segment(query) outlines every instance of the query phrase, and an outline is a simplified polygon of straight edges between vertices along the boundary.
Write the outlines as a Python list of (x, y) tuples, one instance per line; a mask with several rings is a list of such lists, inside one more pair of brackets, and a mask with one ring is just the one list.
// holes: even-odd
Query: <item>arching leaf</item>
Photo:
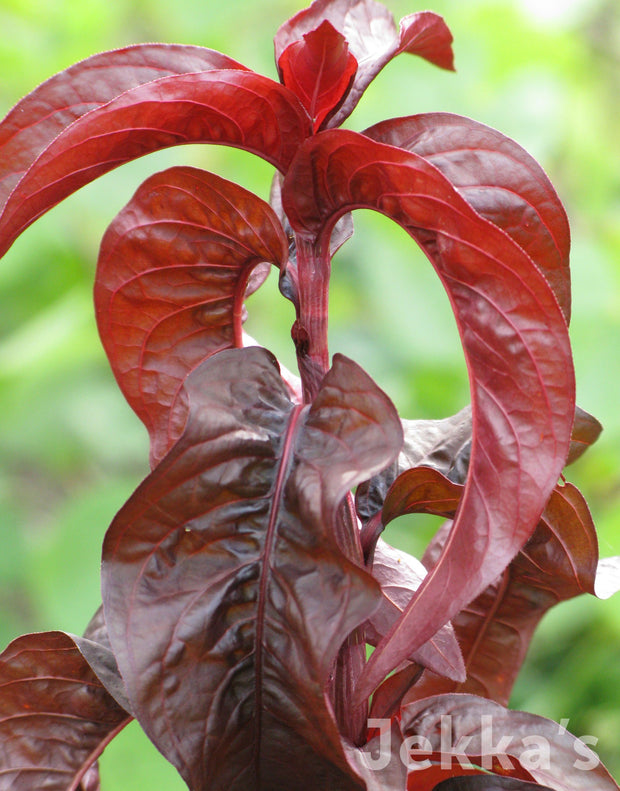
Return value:
[(530, 258), (509, 236), (475, 212), (436, 168), (415, 154), (374, 142), (352, 132), (337, 130), (322, 133), (304, 144), (285, 178), (282, 202), (296, 235), (323, 252), (328, 249), (326, 239), (340, 215), (355, 208), (373, 208), (394, 219), (417, 240), (435, 268), (451, 300), (470, 375), (473, 429), (471, 459), (464, 494), (450, 535), (440, 560), (423, 582), (401, 618), (371, 656), (359, 686), (359, 697), (367, 696), (386, 675), (491, 583), (531, 535), (566, 460), (574, 414), (574, 377), (566, 322), (550, 287)]
[(96, 54), (51, 77), (21, 100), (8, 114), (0, 124), (0, 211), (2, 210), (12, 190), (35, 159), (62, 131), (78, 118), (130, 89), (167, 75), (190, 73), (215, 69), (246, 69), (242, 65), (225, 55), (203, 47), (171, 44), (139, 44), (122, 49)]
[(257, 154), (281, 170), (285, 170), (302, 140), (311, 133), (310, 121), (295, 95), (280, 84), (252, 72), (236, 69), (226, 69), (163, 77), (127, 91), (74, 121), (47, 146), (25, 173), (11, 194), (0, 217), (0, 255), (4, 254), (18, 235), (39, 216), (81, 187), (122, 164), (162, 148), (191, 143), (216, 143), (238, 147)]
[(447, 113), (431, 113), (383, 121), (363, 133), (378, 141), (397, 146), (421, 155), (438, 168), (476, 211), (505, 231), (523, 248), (546, 276), (568, 321), (571, 301), (569, 264), (570, 232), (565, 210), (555, 190), (540, 165), (518, 144), (498, 131), (468, 118)]
[(188, 412), (183, 382), (193, 368), (219, 350), (243, 346), (244, 299), (252, 272), (260, 262), (268, 262), (278, 267), (286, 261), (288, 243), (280, 224), (269, 205), (241, 187), (212, 174), (193, 168), (177, 167), (148, 178), (110, 226), (102, 242), (96, 278), (95, 303), (100, 334), (115, 376), (129, 403), (147, 427), (151, 438), (151, 462), (153, 466), (162, 458), (182, 432)]

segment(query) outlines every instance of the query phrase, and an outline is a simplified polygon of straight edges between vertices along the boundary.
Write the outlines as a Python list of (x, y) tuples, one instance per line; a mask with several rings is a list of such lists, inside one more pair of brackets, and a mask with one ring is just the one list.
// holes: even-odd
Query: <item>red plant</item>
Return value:
[[(18, 637), (0, 657), (0, 789), (98, 789), (97, 758), (111, 738), (133, 717), (192, 789), (444, 789), (618, 789), (587, 745), (546, 719), (504, 708), (533, 631), (545, 611), (559, 601), (604, 586), (609, 593), (618, 587), (619, 559), (599, 564), (595, 531), (582, 495), (560, 478), (563, 468), (595, 441), (601, 426), (575, 405), (570, 343), (569, 227), (562, 205), (541, 167), (511, 139), (470, 119), (439, 113), (387, 120), (361, 133), (339, 129), (377, 73), (396, 55), (405, 51), (452, 70), (451, 35), (442, 18), (428, 11), (407, 16), (397, 29), (389, 12), (373, 0), (318, 0), (280, 27), (274, 40), (280, 83), (255, 73), (220, 53), (194, 46), (142, 45), (94, 56), (53, 77), (22, 100), (0, 124), (0, 253), (38, 217), (80, 187), (120, 164), (161, 148), (187, 143), (216, 143), (244, 148), (275, 166), (271, 204), (209, 172), (183, 166), (150, 177), (116, 218), (103, 238), (94, 289), (99, 331), (119, 386), (150, 433), (152, 471), (116, 516), (103, 541), (102, 605), (83, 637), (54, 632)], [(352, 234), (351, 211), (371, 208), (395, 220), (419, 244), (440, 277), (452, 304), (470, 376), (472, 408), (443, 421), (401, 421), (387, 395), (349, 358), (327, 353), (328, 297), (331, 255)], [(280, 290), (297, 310), (292, 330), (301, 381), (281, 370), (274, 356), (244, 336), (245, 298), (262, 284), (272, 264), (279, 269)], [(432, 512), (448, 518), (421, 562), (387, 545), (379, 535), (392, 518), (411, 512)]]

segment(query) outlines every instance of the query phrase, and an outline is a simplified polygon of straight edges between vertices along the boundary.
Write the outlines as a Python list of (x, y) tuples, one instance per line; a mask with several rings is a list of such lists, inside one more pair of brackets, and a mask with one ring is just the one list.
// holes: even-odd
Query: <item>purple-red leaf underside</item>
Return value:
[(287, 259), (288, 243), (278, 219), (267, 203), (235, 184), (202, 170), (178, 166), (149, 178), (111, 224), (102, 241), (95, 285), (95, 305), (100, 334), (115, 376), (128, 401), (148, 429), (151, 440), (151, 463), (154, 467), (181, 434), (187, 415), (187, 398), (182, 384), (189, 373), (202, 361), (222, 349), (243, 346), (244, 298), (251, 273), (261, 261), (280, 267)]
[(347, 489), (396, 457), (402, 440), (400, 424), (391, 402), (355, 364), (337, 355), (313, 406), (304, 408), (291, 403), (273, 357), (261, 348), (225, 350), (203, 363), (187, 380), (191, 411), (182, 437), (117, 515), (105, 539), (103, 558), (103, 594), (106, 623), (135, 714), (148, 734), (193, 789), (261, 789), (296, 786), (301, 766), (307, 786), (323, 772), (334, 788), (356, 787), (358, 775), (347, 759), (324, 689), (341, 642), (378, 606), (379, 588), (368, 574), (344, 556), (334, 541), (334, 522)]
[[(76, 646), (72, 637), (62, 632), (45, 632), (21, 636), (13, 641), (0, 656), (0, 787), (14, 791), (32, 791), (39, 788), (48, 791), (77, 791), (81, 781), (109, 741), (132, 719), (106, 691)], [(92, 788), (97, 774), (91, 772), (87, 788)]]
[(4, 206), (11, 192), (37, 156), (67, 127), (78, 118), (106, 103), (128, 90), (164, 76), (218, 69), (246, 69), (241, 64), (218, 52), (198, 46), (167, 44), (139, 44), (122, 49), (96, 54), (51, 77), (21, 100), (8, 114), (0, 125), (0, 211)]
[(324, 21), (317, 29), (308, 33), (301, 39), (290, 44), (283, 52), (278, 62), (278, 69), (281, 75), (282, 82), (298, 96), (313, 122), (314, 131), (318, 130), (326, 117), (343, 99), (347, 92), (357, 70), (357, 61), (349, 51), (346, 40), (328, 21)]
[(555, 190), (540, 165), (518, 144), (498, 131), (468, 118), (447, 113), (431, 113), (383, 121), (363, 132), (373, 139), (411, 151), (422, 156), (438, 168), (476, 211), (506, 232), (523, 248), (546, 276), (560, 304), (568, 323), (571, 303), (569, 262), (570, 232), (565, 210)]
[[(418, 700), (429, 695), (448, 692), (467, 692), (483, 696), (507, 705), (513, 685), (524, 660), (536, 627), (547, 610), (558, 603), (584, 593), (593, 593), (598, 554), (595, 529), (585, 500), (573, 485), (556, 486), (530, 540), (498, 577), (474, 600), (453, 617), (452, 621), (465, 662), (467, 679), (460, 684), (427, 672), (405, 700)], [(433, 513), (451, 519), (455, 513), (463, 489), (432, 469), (417, 468), (402, 474), (387, 495), (384, 513), (387, 522), (403, 513)], [(424, 563), (430, 570), (440, 557), (451, 526), (445, 525), (432, 541), (423, 558)]]
[(358, 689), (360, 698), (369, 694), (386, 675), (491, 583), (531, 535), (566, 460), (574, 414), (574, 375), (566, 322), (548, 282), (526, 253), (508, 235), (474, 211), (437, 168), (415, 154), (375, 142), (352, 132), (337, 130), (324, 132), (305, 142), (287, 174), (282, 191), (283, 205), (297, 235), (327, 251), (330, 230), (341, 215), (356, 208), (374, 208), (398, 222), (421, 246), (438, 273), (452, 303), (470, 376), (473, 424), (471, 460), (464, 494), (449, 538), (440, 559), (419, 588), (401, 618), (371, 656)]
[(537, 782), (558, 791), (619, 791), (617, 785), (591, 748), (560, 725), (546, 718), (524, 712), (508, 710), (499, 704), (481, 697), (465, 694), (445, 694), (427, 698), (402, 707), (401, 725), (405, 736), (414, 734), (427, 740), (433, 750), (444, 755), (452, 753), (454, 763), (469, 756), (479, 765), (484, 758), (483, 768), (490, 768), (491, 762), (503, 765), (502, 773), (517, 774), (523, 768)]
[[(379, 539), (373, 553), (372, 574), (381, 586), (382, 594), (381, 605), (370, 618), (366, 628), (366, 642), (375, 646), (402, 613), (426, 574), (426, 570), (419, 560), (408, 554), (389, 545), (383, 539)], [(451, 625), (446, 623), (433, 637), (410, 656), (410, 661), (429, 669), (454, 681), (464, 681), (466, 675), (462, 655)]]
[(352, 112), (367, 87), (389, 61), (401, 52), (415, 54), (443, 68), (453, 69), (452, 38), (449, 30), (441, 17), (431, 12), (422, 12), (405, 17), (401, 22), (399, 31), (392, 15), (386, 7), (372, 0), (315, 0), (311, 5), (294, 16), (280, 27), (274, 39), (276, 63), (280, 62), (280, 57), (287, 47), (318, 27), (325, 19), (345, 38), (350, 51), (356, 58), (358, 66), (351, 88), (342, 105), (328, 121), (327, 126), (338, 127)]
[(33, 162), (10, 195), (0, 219), (0, 255), (4, 254), (18, 235), (39, 216), (81, 187), (119, 165), (160, 149), (190, 143), (210, 143), (234, 146), (258, 155), (284, 172), (302, 140), (312, 132), (309, 118), (295, 95), (282, 85), (253, 72), (236, 69), (217, 70), (167, 76), (126, 91), (109, 102), (81, 116), (58, 135)]

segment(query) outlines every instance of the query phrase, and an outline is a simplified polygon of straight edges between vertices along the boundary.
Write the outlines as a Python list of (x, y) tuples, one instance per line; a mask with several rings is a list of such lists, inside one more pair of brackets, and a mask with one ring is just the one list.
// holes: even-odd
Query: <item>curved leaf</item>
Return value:
[(528, 254), (546, 276), (560, 304), (568, 323), (570, 316), (570, 277), (569, 266), (570, 232), (565, 210), (555, 190), (540, 165), (518, 144), (498, 131), (466, 117), (445, 113), (431, 113), (384, 121), (363, 132), (377, 141), (400, 147), (424, 157), (441, 171), (475, 210), (510, 235)]
[(21, 636), (13, 641), (0, 656), (0, 787), (15, 791), (31, 791), (36, 788), (48, 791), (68, 791), (77, 787), (85, 776), (88, 782), (87, 788), (93, 788), (97, 771), (87, 773), (108, 742), (132, 719), (107, 693), (77, 648), (72, 637), (62, 632), (45, 632)]
[(368, 695), (386, 675), (491, 583), (531, 535), (567, 457), (574, 412), (574, 376), (566, 321), (545, 278), (521, 248), (501, 230), (475, 212), (437, 169), (415, 154), (375, 142), (352, 132), (334, 129), (305, 142), (289, 170), (283, 186), (283, 206), (298, 237), (324, 251), (331, 228), (342, 214), (355, 208), (373, 208), (394, 219), (417, 240), (439, 274), (452, 303), (469, 370), (472, 399), (473, 432), (471, 458), (465, 492), (443, 555), (419, 588), (401, 618), (371, 656), (358, 688), (360, 697)]
[(148, 429), (151, 440), (151, 463), (154, 467), (181, 434), (187, 415), (187, 403), (183, 383), (190, 372), (201, 362), (219, 350), (243, 346), (244, 299), (251, 274), (259, 262), (269, 262), (278, 267), (286, 261), (288, 243), (280, 224), (269, 205), (239, 186), (207, 172), (187, 167), (176, 167), (155, 175), (146, 181), (112, 223), (102, 240), (95, 286), (95, 305), (100, 334), (117, 381), (127, 400)]
[(9, 198), (0, 219), (0, 255), (4, 254), (18, 235), (39, 216), (84, 185), (124, 163), (163, 148), (190, 143), (216, 143), (238, 147), (261, 156), (282, 171), (286, 169), (302, 140), (311, 133), (310, 121), (295, 95), (279, 83), (249, 71), (226, 69), (164, 77), (126, 91), (109, 102), (85, 114), (72, 123), (49, 144), (25, 173)]
[(242, 65), (225, 55), (203, 47), (168, 44), (140, 44), (126, 48), (97, 54), (78, 63), (50, 78), (25, 97), (11, 110), (0, 124), (0, 212), (11, 192), (25, 172), (40, 153), (73, 121), (130, 89), (167, 75), (198, 72), (214, 69), (246, 69)]
[[(389, 545), (383, 539), (379, 539), (373, 554), (372, 573), (381, 586), (382, 598), (380, 606), (370, 618), (365, 630), (366, 641), (371, 645), (376, 645), (402, 613), (426, 574), (426, 570), (420, 561), (408, 554)], [(464, 681), (466, 676), (462, 655), (451, 625), (446, 624), (433, 637), (410, 656), (409, 660), (438, 674), (454, 681)]]
[[(513, 685), (527, 653), (534, 632), (544, 614), (558, 603), (585, 593), (593, 593), (598, 555), (596, 533), (586, 502), (575, 486), (568, 484), (556, 487), (530, 540), (500, 575), (474, 600), (453, 617), (452, 622), (465, 660), (467, 679), (462, 683), (455, 683), (431, 673), (425, 675), (405, 699), (410, 702), (434, 694), (450, 692), (467, 692), (483, 696), (507, 705)], [(394, 497), (388, 494), (386, 506), (392, 517), (399, 512), (429, 512), (452, 518), (456, 510), (461, 489), (434, 471), (419, 469), (404, 474), (394, 487), (396, 497), (399, 489), (406, 492), (410, 481), (411, 495), (394, 509)], [(424, 555), (423, 562), (430, 569), (439, 559), (449, 532), (449, 525), (439, 531)], [(411, 482), (417, 477), (420, 483), (414, 487)], [(450, 503), (451, 494), (457, 495)]]
[(543, 717), (519, 711), (511, 711), (496, 703), (473, 695), (449, 694), (426, 698), (402, 708), (401, 726), (405, 735), (415, 734), (428, 740), (433, 750), (456, 756), (468, 756), (485, 769), (499, 764), (506, 773), (520, 770), (522, 766), (538, 783), (547, 784), (556, 791), (618, 791), (618, 787), (593, 751), (582, 741), (571, 734), (561, 725)]
[(379, 587), (365, 571), (344, 556), (334, 541), (335, 523), (344, 494), (371, 470), (377, 471), (397, 454), (403, 435), (392, 403), (354, 363), (338, 355), (312, 408), (293, 406), (272, 356), (261, 348), (226, 350), (210, 358), (187, 379), (191, 411), (183, 436), (119, 513), (105, 538), (103, 558), (103, 598), (109, 634), (136, 716), (157, 746), (179, 770), (191, 789), (260, 789), (299, 786), (299, 766), (304, 766), (303, 788), (311, 789), (323, 772), (327, 787), (357, 788), (357, 774), (349, 765), (324, 691), (338, 649), (351, 630), (368, 618), (378, 601)]
[(283, 52), (278, 62), (278, 68), (283, 83), (297, 95), (313, 121), (313, 129), (317, 132), (326, 117), (336, 106), (342, 102), (351, 84), (357, 69), (357, 62), (354, 56), (349, 52), (346, 40), (328, 21), (324, 21), (318, 28), (304, 35), (302, 39), (291, 43)]
[(388, 62), (402, 51), (417, 55), (444, 69), (453, 70), (452, 35), (441, 17), (431, 12), (421, 12), (404, 17), (397, 31), (393, 16), (386, 7), (374, 0), (315, 0), (309, 7), (299, 12), (281, 26), (274, 39), (276, 63), (280, 64), (281, 57), (286, 48), (320, 26), (325, 19), (344, 37), (351, 52), (358, 62), (358, 68), (350, 90), (342, 105), (326, 124), (330, 127), (340, 126), (353, 110), (367, 87)]

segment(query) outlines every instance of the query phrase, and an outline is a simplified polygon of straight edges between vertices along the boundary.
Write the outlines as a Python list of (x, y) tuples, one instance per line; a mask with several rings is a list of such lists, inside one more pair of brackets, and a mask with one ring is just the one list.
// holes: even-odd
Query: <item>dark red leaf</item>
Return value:
[(160, 149), (188, 143), (216, 143), (239, 147), (262, 157), (281, 170), (285, 171), (301, 141), (311, 133), (310, 121), (295, 95), (279, 83), (249, 71), (226, 69), (164, 77), (126, 91), (109, 102), (83, 115), (60, 133), (35, 160), (38, 149), (33, 156), (31, 165), (13, 191), (0, 218), (0, 254), (4, 254), (18, 235), (39, 216), (78, 189), (119, 165)]
[(539, 164), (518, 144), (498, 131), (465, 117), (446, 113), (431, 113), (389, 120), (373, 126), (364, 133), (373, 139), (409, 150), (424, 157), (441, 171), (475, 210), (510, 235), (528, 254), (549, 280), (568, 322), (570, 315), (570, 279), (569, 266), (570, 232), (565, 210), (555, 190)]
[[(417, 700), (433, 694), (449, 692), (467, 692), (483, 696), (507, 705), (513, 685), (527, 653), (533, 633), (545, 613), (556, 604), (584, 593), (593, 593), (598, 554), (595, 529), (585, 500), (574, 486), (567, 484), (554, 490), (533, 536), (500, 576), (481, 594), (451, 620), (465, 659), (468, 679), (463, 683), (455, 683), (431, 673), (425, 675), (407, 697), (407, 701)], [(429, 547), (423, 559), (426, 566), (430, 569), (440, 556), (449, 531), (449, 527), (440, 531)], [(441, 496), (442, 483), (436, 472), (437, 480), (435, 484), (435, 497)], [(456, 508), (450, 507), (441, 510), (441, 515), (452, 517)], [(454, 488), (454, 484), (445, 481), (446, 492)], [(422, 499), (419, 507), (409, 509), (426, 511)]]
[[(48, 791), (68, 791), (76, 788), (109, 741), (132, 719), (108, 694), (77, 648), (72, 637), (62, 632), (46, 632), (21, 636), (13, 641), (0, 656), (0, 787), (14, 791), (32, 791), (39, 788)], [(92, 772), (86, 777), (88, 790), (92, 788), (96, 774)]]
[[(371, 617), (366, 627), (366, 642), (375, 646), (401, 615), (426, 574), (426, 570), (419, 560), (379, 539), (373, 554), (372, 573), (381, 586), (382, 598), (380, 606)], [(410, 656), (409, 660), (455, 681), (464, 681), (466, 674), (462, 655), (451, 625), (445, 624), (433, 637)]]
[(456, 765), (458, 760), (467, 758), (486, 769), (501, 770), (503, 774), (519, 773), (523, 768), (538, 783), (549, 786), (556, 791), (618, 791), (618, 787), (596, 755), (585, 743), (568, 732), (564, 726), (542, 717), (524, 712), (508, 710), (499, 704), (474, 695), (448, 694), (426, 698), (402, 708), (401, 726), (405, 735), (415, 735)]
[(574, 412), (574, 376), (566, 321), (546, 280), (525, 252), (506, 234), (474, 211), (437, 168), (415, 154), (372, 141), (347, 130), (335, 130), (322, 133), (305, 142), (286, 176), (283, 188), (283, 205), (297, 236), (325, 251), (332, 226), (342, 214), (356, 208), (373, 208), (394, 219), (417, 240), (435, 267), (450, 297), (464, 349), (471, 382), (473, 427), (471, 459), (465, 491), (449, 539), (439, 562), (425, 579), (403, 615), (371, 657), (359, 686), (359, 697), (367, 696), (393, 668), (409, 656), (498, 576), (533, 532), (567, 457)]
[(602, 432), (603, 428), (597, 419), (584, 410), (577, 406), (575, 412), (575, 416), (567, 464), (571, 464), (583, 455), (588, 448), (596, 441)]
[(408, 663), (386, 678), (374, 692), (369, 717), (379, 719), (396, 717), (399, 713), (403, 697), (416, 682), (419, 678), (423, 671), (422, 667), (414, 663)]
[(359, 516), (364, 522), (381, 511), (387, 492), (398, 476), (403, 472), (416, 466), (429, 466), (437, 470), (455, 482), (463, 483), (466, 477), (471, 445), (471, 408), (468, 406), (455, 415), (439, 420), (403, 420), (404, 438), (403, 448), (396, 462), (371, 480), (360, 485), (356, 492), (356, 505)]
[(513, 778), (481, 774), (476, 777), (454, 777), (441, 782), (435, 787), (434, 791), (534, 791), (534, 789), (543, 789), (543, 791), (554, 791), (554, 789), (539, 784)]
[(101, 245), (95, 288), (95, 303), (100, 335), (121, 390), (147, 428), (151, 438), (151, 462), (154, 467), (181, 434), (188, 413), (183, 381), (200, 362), (219, 350), (243, 345), (244, 300), (250, 275), (259, 262), (268, 262), (278, 267), (286, 261), (288, 243), (277, 217), (267, 203), (235, 184), (196, 168), (178, 167), (148, 178), (110, 226)]
[(198, 72), (215, 69), (246, 69), (241, 64), (218, 52), (201, 47), (169, 44), (140, 44), (126, 48), (98, 54), (81, 61), (47, 80), (18, 103), (0, 124), (0, 210), (2, 210), (12, 190), (37, 156), (73, 121), (130, 89), (167, 75)]
[(378, 601), (379, 588), (368, 574), (344, 556), (333, 538), (340, 504), (349, 487), (395, 458), (402, 440), (400, 423), (391, 402), (355, 364), (338, 355), (314, 404), (309, 408), (292, 405), (272, 355), (256, 347), (223, 351), (203, 363), (187, 380), (191, 409), (183, 436), (119, 513), (105, 538), (103, 558), (104, 608), (109, 634), (134, 710), (144, 729), (193, 789), (257, 789), (297, 787), (302, 766), (307, 789), (324, 772), (326, 787), (358, 788), (357, 775), (346, 756), (324, 691), (338, 649), (351, 630), (368, 618)]
[(423, 12), (405, 17), (397, 30), (393, 16), (386, 7), (374, 0), (314, 0), (310, 7), (299, 12), (280, 27), (274, 39), (276, 62), (279, 63), (282, 53), (294, 42), (301, 40), (304, 35), (316, 29), (326, 20), (345, 38), (350, 52), (356, 57), (358, 68), (352, 86), (343, 104), (327, 123), (329, 127), (339, 126), (352, 112), (366, 88), (389, 61), (401, 52), (416, 54), (443, 68), (452, 69), (452, 37), (443, 19), (432, 12)]
[(291, 43), (284, 51), (278, 60), (278, 68), (283, 83), (297, 95), (313, 121), (313, 130), (317, 131), (328, 114), (342, 101), (350, 86), (357, 69), (357, 62), (354, 56), (349, 52), (346, 40), (328, 21), (324, 21), (318, 28), (304, 35), (302, 39)]

